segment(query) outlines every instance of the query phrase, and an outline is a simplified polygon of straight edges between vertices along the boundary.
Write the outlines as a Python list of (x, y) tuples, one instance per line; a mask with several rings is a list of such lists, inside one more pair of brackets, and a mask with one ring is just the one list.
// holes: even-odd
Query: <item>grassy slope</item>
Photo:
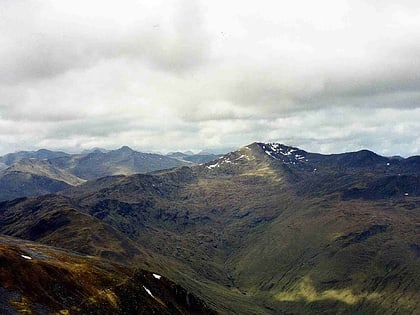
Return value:
[(261, 297), (275, 309), (284, 311), (321, 312), (331, 309), (331, 313), (341, 310), (350, 313), (366, 313), (368, 309), (374, 310), (378, 313), (408, 313), (420, 309), (418, 289), (420, 287), (418, 254), (412, 244), (418, 244), (420, 240), (416, 223), (419, 214), (405, 209), (382, 209), (380, 205), (357, 201), (336, 204), (330, 201), (331, 208), (325, 208), (326, 203), (313, 201), (299, 202), (292, 208), (300, 207), (303, 211), (298, 215), (291, 215), (287, 211), (274, 221), (260, 228), (259, 232), (252, 235), (247, 242), (230, 260), (231, 272), (236, 284), (241, 290), (255, 294)]

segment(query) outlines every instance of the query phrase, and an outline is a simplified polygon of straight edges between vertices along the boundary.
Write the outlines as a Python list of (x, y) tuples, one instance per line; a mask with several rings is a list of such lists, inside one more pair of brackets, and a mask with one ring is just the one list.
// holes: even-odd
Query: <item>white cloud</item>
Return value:
[(0, 127), (2, 143), (0, 149), (2, 153), (18, 149), (46, 147), (72, 150), (94, 146), (117, 147), (125, 144), (145, 150), (163, 150), (237, 147), (255, 141), (274, 140), (302, 146), (309, 150), (329, 152), (368, 148), (384, 154), (420, 154), (417, 125), (413, 117), (419, 117), (420, 85), (420, 4), (414, 1), (392, 1), (300, 0), (292, 2), (266, 1), (255, 2), (178, 0), (145, 2), (127, 0), (118, 2), (104, 1), (63, 1), (17, 0), (0, 2)]

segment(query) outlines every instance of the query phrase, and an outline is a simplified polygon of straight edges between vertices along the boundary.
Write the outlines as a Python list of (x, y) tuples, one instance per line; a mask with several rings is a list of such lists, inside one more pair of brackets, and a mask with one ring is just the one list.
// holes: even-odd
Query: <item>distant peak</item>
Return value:
[(100, 153), (105, 153), (109, 152), (109, 151), (103, 148), (95, 147), (91, 149), (86, 149), (81, 152), (81, 154)]
[(131, 147), (126, 146), (122, 146), (121, 148), (116, 151), (131, 152), (135, 151), (130, 148)]
[(196, 154), (199, 155), (211, 155), (213, 154), (207, 151), (203, 150), (198, 153)]

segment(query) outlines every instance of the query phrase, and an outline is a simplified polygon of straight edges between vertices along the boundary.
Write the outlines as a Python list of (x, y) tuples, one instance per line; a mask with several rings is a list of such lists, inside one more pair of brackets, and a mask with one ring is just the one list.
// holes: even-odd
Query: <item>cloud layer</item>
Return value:
[(237, 147), (255, 141), (278, 141), (315, 151), (338, 152), (368, 148), (385, 155), (420, 155), (420, 128), (417, 122), (420, 112), (420, 3), (407, 0), (398, 1), (326, 0), (318, 1), (300, 0), (292, 2), (266, 1), (257, 2), (186, 0), (155, 1), (147, 3), (131, 0), (117, 2), (103, 1), (66, 1), (17, 0), (0, 2), (0, 153), (44, 147), (73, 151), (98, 146), (113, 148), (126, 144), (140, 150), (224, 149)]

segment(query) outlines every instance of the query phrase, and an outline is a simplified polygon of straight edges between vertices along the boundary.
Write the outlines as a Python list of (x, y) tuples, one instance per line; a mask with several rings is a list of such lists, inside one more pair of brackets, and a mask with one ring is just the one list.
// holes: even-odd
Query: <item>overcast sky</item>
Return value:
[(384, 155), (420, 155), (420, 2), (416, 0), (338, 0), (250, 1), (186, 0), (120, 1), (0, 0), (0, 154), (19, 150), (44, 148), (77, 151), (94, 147), (113, 149), (125, 145), (143, 151), (166, 151), (236, 148), (256, 141), (279, 142), (322, 153), (341, 152), (366, 148)]

